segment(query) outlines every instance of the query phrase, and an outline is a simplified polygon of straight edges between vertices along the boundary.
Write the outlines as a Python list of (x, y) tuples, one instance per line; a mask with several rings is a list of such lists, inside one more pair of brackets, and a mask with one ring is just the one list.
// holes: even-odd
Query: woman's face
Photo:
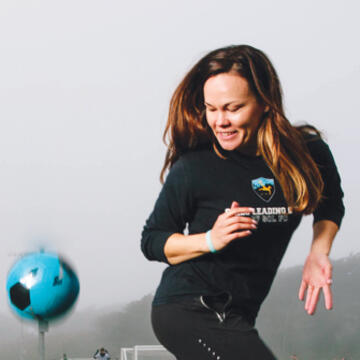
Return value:
[(203, 90), (206, 109), (206, 118), (209, 125), (222, 148), (229, 151), (233, 150), (254, 151), (256, 152), (256, 133), (260, 122), (266, 109), (264, 105), (259, 103), (254, 95), (249, 88), (247, 80), (235, 73), (222, 73), (211, 77), (205, 82)]

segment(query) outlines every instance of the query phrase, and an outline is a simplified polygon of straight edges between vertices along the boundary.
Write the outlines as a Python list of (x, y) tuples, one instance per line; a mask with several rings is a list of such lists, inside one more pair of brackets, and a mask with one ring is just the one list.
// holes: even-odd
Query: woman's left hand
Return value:
[(332, 309), (333, 303), (331, 288), (332, 280), (332, 267), (329, 258), (326, 254), (318, 252), (310, 252), (307, 258), (304, 266), (302, 280), (299, 292), (299, 299), (304, 301), (305, 291), (306, 293), (305, 309), (309, 315), (314, 314), (319, 298), (321, 290), (323, 291), (326, 309), (328, 310)]

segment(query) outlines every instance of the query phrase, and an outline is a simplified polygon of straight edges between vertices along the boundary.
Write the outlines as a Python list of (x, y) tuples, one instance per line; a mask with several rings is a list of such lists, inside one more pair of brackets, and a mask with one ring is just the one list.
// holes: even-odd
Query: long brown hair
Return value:
[(207, 124), (204, 105), (203, 86), (207, 79), (221, 73), (234, 72), (247, 80), (251, 90), (260, 103), (268, 106), (269, 110), (264, 117), (259, 126), (257, 134), (257, 141), (258, 151), (265, 161), (279, 182), (288, 205), (292, 207), (294, 211), (303, 212), (307, 214), (313, 212), (320, 201), (323, 188), (323, 182), (318, 168), (309, 153), (304, 137), (304, 133), (315, 132), (319, 137), (319, 132), (310, 126), (296, 127), (292, 126), (284, 114), (281, 85), (276, 72), (269, 59), (262, 51), (247, 45), (237, 45), (214, 50), (202, 58), (186, 75), (175, 91), (171, 99), (168, 119), (164, 134), (164, 141), (169, 144), (160, 178), (163, 182), (165, 171), (171, 167), (180, 155), (205, 143), (214, 143), (213, 135)]

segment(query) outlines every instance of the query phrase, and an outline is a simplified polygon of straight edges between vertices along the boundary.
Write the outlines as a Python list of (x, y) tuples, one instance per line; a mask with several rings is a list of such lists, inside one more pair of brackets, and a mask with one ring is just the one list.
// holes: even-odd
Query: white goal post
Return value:
[(175, 360), (175, 357), (168, 352), (162, 345), (137, 345), (133, 347), (121, 348), (120, 353), (120, 360), (144, 360), (148, 359), (161, 360)]

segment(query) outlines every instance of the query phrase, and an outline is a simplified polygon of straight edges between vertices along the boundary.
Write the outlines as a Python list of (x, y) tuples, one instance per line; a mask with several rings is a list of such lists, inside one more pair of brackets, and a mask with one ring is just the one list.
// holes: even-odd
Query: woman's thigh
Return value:
[(207, 360), (211, 359), (218, 360), (277, 360), (261, 339), (256, 330), (238, 315), (229, 313), (223, 322), (220, 322), (215, 313), (208, 309), (202, 308), (187, 304), (166, 304), (164, 305), (154, 306), (152, 310), (152, 323), (154, 332), (161, 344), (177, 357), (178, 360)]

